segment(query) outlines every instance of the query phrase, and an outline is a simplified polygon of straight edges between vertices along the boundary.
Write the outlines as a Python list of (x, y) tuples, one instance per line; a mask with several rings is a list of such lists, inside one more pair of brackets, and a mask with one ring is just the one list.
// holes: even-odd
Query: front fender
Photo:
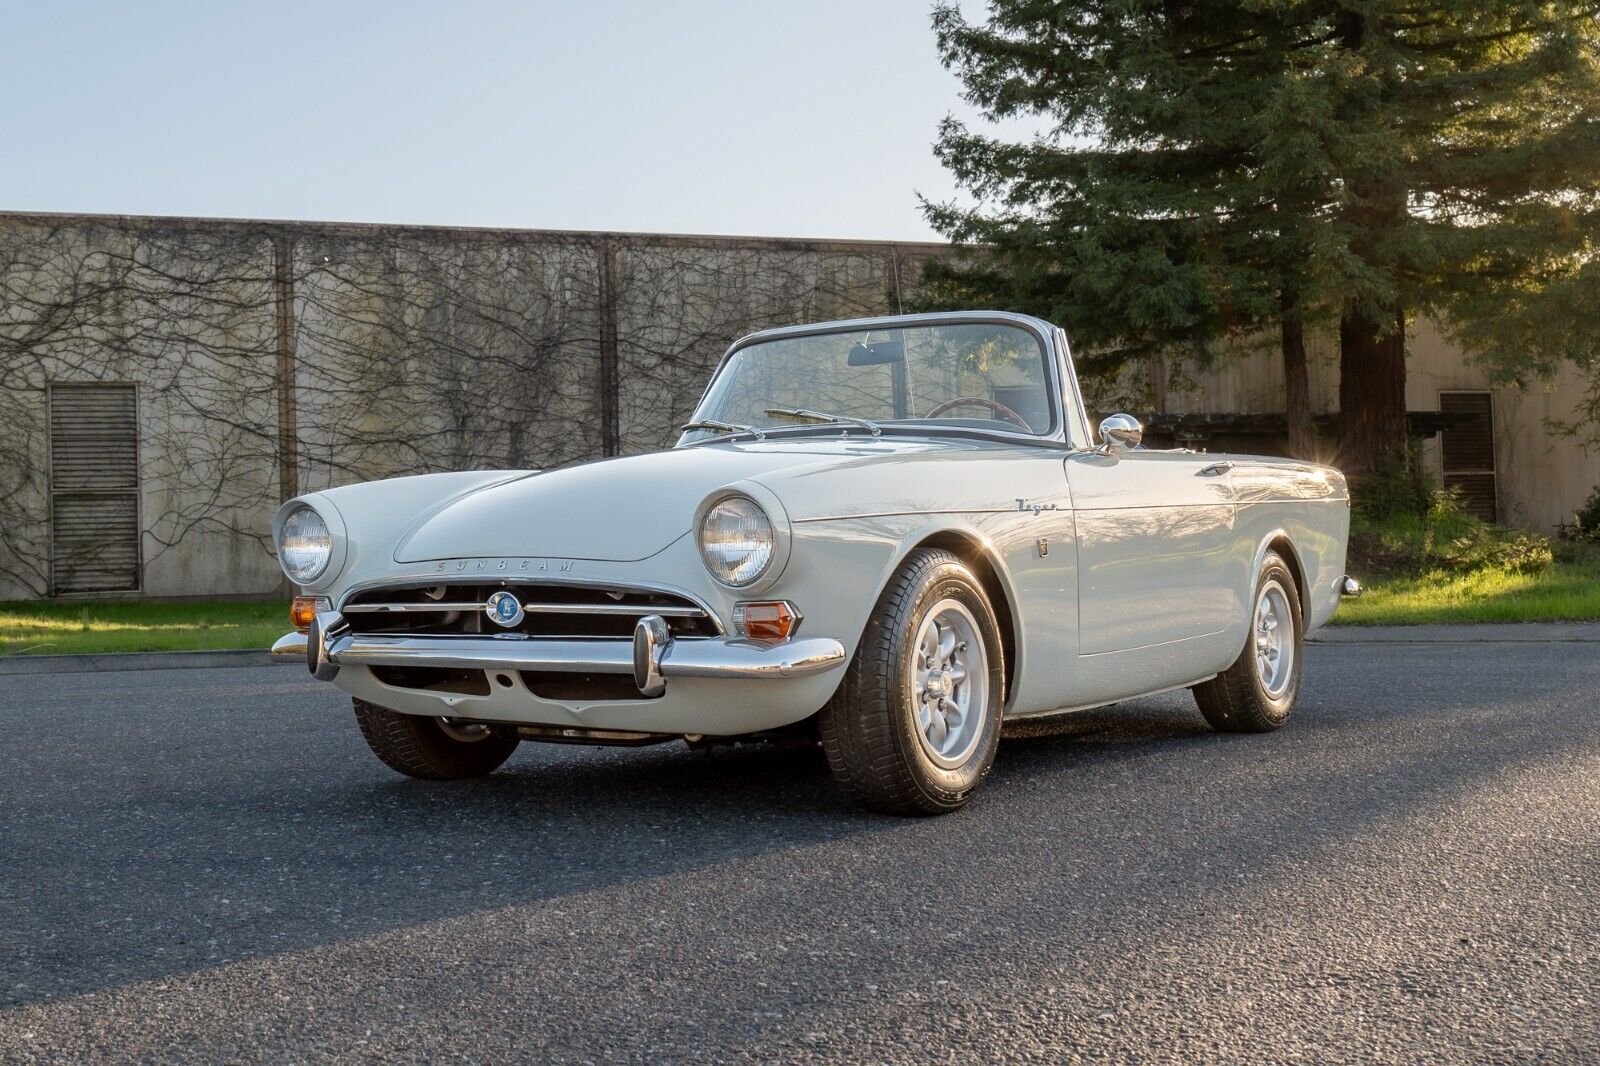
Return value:
[(925, 544), (956, 537), (974, 546), (994, 573), (1006, 602), (993, 605), (997, 613), (1006, 612), (1013, 637), (1007, 709), (1029, 707), (1039, 699), (1047, 703), (1027, 649), (1039, 639), (1076, 655), (1077, 632), (1075, 555), (1070, 537), (1058, 537), (1059, 552), (1042, 558), (1036, 553), (1040, 529), (1036, 515), (1016, 512), (986, 512), (973, 514), (912, 514), (796, 522), (794, 548), (784, 580), (773, 590), (793, 600), (806, 615), (805, 631), (838, 638), (853, 658), (871, 614), (888, 583), (910, 554)]
[(392, 548), (416, 525), (438, 509), (479, 488), (530, 475), (535, 472), (499, 470), (428, 474), (364, 482), (303, 494), (284, 503), (275, 514), (272, 528), (275, 553), (285, 517), (299, 505), (311, 506), (325, 519), (333, 542), (332, 558), (326, 571), (316, 582), (303, 586), (305, 592), (326, 594), (355, 582), (382, 574), (392, 568)]

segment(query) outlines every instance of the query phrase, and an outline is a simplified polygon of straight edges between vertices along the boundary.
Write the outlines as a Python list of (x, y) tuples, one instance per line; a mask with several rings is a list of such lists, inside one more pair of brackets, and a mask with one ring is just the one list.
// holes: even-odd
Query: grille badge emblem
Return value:
[(488, 596), (485, 607), (486, 613), (494, 623), (504, 628), (517, 626), (525, 617), (524, 607), (514, 594), (505, 590), (499, 590)]

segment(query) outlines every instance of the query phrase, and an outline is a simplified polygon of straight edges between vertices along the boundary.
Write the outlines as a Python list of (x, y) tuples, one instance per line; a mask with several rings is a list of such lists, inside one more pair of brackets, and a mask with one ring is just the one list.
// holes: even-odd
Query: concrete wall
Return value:
[(280, 500), (301, 491), (370, 478), (461, 468), (549, 466), (670, 445), (729, 341), (752, 330), (791, 322), (892, 312), (937, 245), (142, 218), (0, 215), (0, 599), (50, 595), (48, 384), (55, 381), (130, 381), (140, 388), (143, 596), (266, 595), (282, 587), (269, 540), (271, 516)]
[(50, 482), (47, 386), (54, 381), (128, 382), (137, 385), (140, 425), (140, 503), (145, 586), (148, 591), (244, 593), (270, 591), (277, 582), (262, 515), (276, 492), (276, 393), (270, 239), (259, 233), (233, 228), (175, 227), (155, 242), (148, 234), (118, 224), (0, 218), (0, 539), (0, 597), (33, 597), (50, 590)]
[[(0, 214), (0, 599), (50, 595), (50, 479), (47, 386), (59, 381), (131, 381), (139, 389), (143, 596), (268, 595), (283, 588), (269, 542), (270, 517), (280, 500), (298, 492), (375, 477), (464, 468), (550, 466), (669, 445), (730, 340), (771, 325), (894, 312), (941, 245), (144, 218)], [(1548, 388), (1494, 390), (1500, 502), (1504, 519), (1546, 532), (1569, 517), (1600, 478), (1600, 458), (1546, 429), (1546, 420), (1570, 417), (1579, 380), (1570, 372)], [(1167, 385), (1164, 408), (1174, 412), (1281, 412), (1281, 372), (1275, 347), (1264, 345)], [(1487, 388), (1487, 379), (1424, 322), (1412, 331), (1408, 404), (1414, 410), (1437, 410), (1439, 389)], [(1332, 412), (1337, 392), (1336, 351), (1330, 337), (1310, 338), (1315, 409)], [(1098, 386), (1098, 405), (1149, 407), (1149, 381)]]

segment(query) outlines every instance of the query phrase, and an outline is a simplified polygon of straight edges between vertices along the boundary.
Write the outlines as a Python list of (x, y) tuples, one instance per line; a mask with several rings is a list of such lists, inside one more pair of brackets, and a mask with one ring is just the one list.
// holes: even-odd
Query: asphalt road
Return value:
[(483, 782), (435, 786), (398, 779), (369, 756), (339, 695), (288, 668), (0, 677), (0, 1060), (315, 1060), (319, 1059), (804, 1060), (980, 1061), (1000, 1058), (1319, 1061), (1596, 1061), (1600, 1044), (1600, 650), (1594, 644), (1314, 646), (1297, 718), (1268, 737), (1213, 736), (1182, 692), (1078, 716), (1006, 741), (991, 779), (965, 813), (928, 821), (860, 814), (830, 783), (819, 755), (758, 749), (693, 754), (679, 745), (629, 751), (525, 745), (504, 771)]

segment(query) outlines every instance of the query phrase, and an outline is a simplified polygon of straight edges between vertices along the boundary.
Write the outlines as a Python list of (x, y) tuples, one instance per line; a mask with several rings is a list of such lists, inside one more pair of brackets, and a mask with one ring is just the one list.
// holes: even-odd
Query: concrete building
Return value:
[(936, 245), (922, 244), (115, 217), (0, 214), (0, 599), (74, 595), (259, 596), (282, 591), (269, 540), (271, 515), (282, 498), (332, 484), (435, 470), (548, 466), (669, 445), (729, 340), (752, 330), (797, 321), (893, 312)]
[[(548, 466), (669, 445), (729, 340), (766, 325), (894, 312), (907, 301), (934, 244), (53, 215), (0, 214), (0, 599), (76, 596), (265, 596), (284, 590), (269, 544), (270, 516), (284, 497), (336, 483), (446, 469)], [(1494, 518), (1550, 532), (1600, 480), (1600, 460), (1546, 429), (1546, 419), (1571, 417), (1575, 375), (1548, 391), (1496, 390), (1424, 323), (1413, 337), (1408, 403), (1416, 411), (1454, 410), (1459, 430), (1429, 442), (1429, 460)], [(1281, 377), (1274, 353), (1262, 350), (1177, 382), (1146, 381), (1158, 428), (1203, 446), (1236, 443), (1271, 450), (1271, 412), (1281, 411)], [(1329, 414), (1336, 394), (1335, 351), (1313, 337), (1313, 403)]]
[[(1585, 384), (1582, 374), (1569, 366), (1552, 382), (1523, 389), (1498, 387), (1428, 320), (1414, 322), (1408, 331), (1407, 403), (1426, 467), (1440, 483), (1459, 492), (1468, 511), (1488, 520), (1555, 535), (1600, 483), (1600, 451), (1586, 451), (1579, 439), (1555, 430), (1554, 424), (1574, 421)], [(1163, 386), (1158, 372), (1140, 382), (1154, 412), (1150, 418), (1156, 437), (1211, 450), (1261, 451), (1281, 455), (1286, 444), (1282, 418), (1284, 389), (1281, 358), (1275, 343), (1253, 346)], [(1338, 337), (1324, 333), (1307, 335), (1312, 410), (1327, 432), (1325, 461), (1332, 461), (1338, 392)]]

